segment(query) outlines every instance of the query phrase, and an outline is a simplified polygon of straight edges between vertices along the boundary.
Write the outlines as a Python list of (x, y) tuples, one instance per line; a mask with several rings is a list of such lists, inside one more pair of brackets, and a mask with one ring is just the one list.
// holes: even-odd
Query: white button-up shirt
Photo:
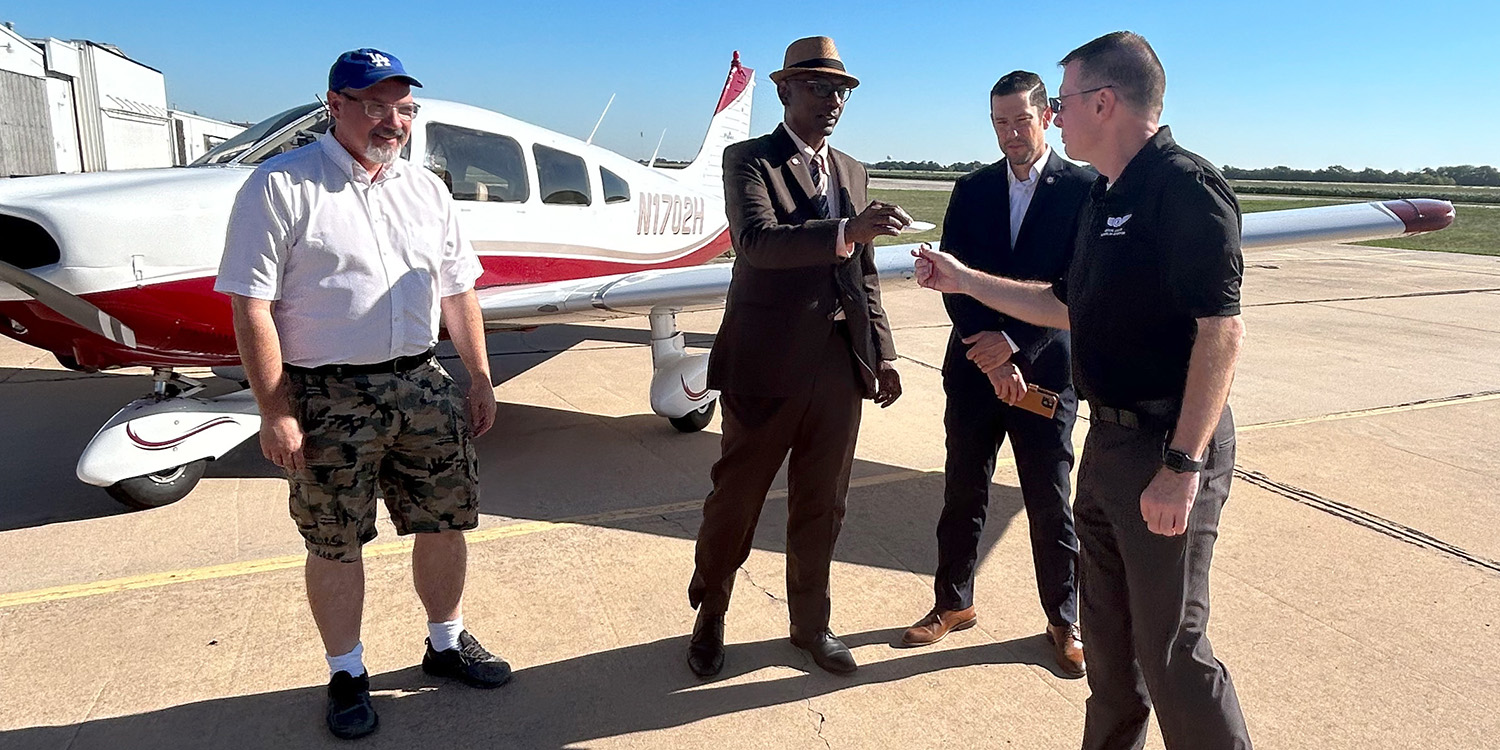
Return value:
[(1021, 226), (1040, 180), (1040, 174), (1050, 156), (1050, 147), (1044, 146), (1042, 154), (1031, 167), (1027, 179), (1023, 181), (1017, 178), (1013, 169), (1007, 160), (1006, 169), (1009, 187), (1010, 241), (1012, 250), (1014, 250)]
[(470, 243), (462, 236), (449, 192), (438, 177), (401, 159), (385, 166), (374, 179), (330, 133), (311, 144), (262, 163), (239, 192), (229, 222), (225, 248), (215, 290), (275, 302), (272, 311), (285, 363), (307, 368), (331, 364), (368, 364), (421, 353), (436, 344), (441, 313), (439, 299), (471, 290), (483, 270)]
[[(1041, 178), (1040, 174), (1050, 156), (1050, 148), (1044, 144), (1042, 154), (1031, 167), (1026, 180), (1021, 180), (1016, 177), (1014, 170), (1007, 159), (1006, 168), (1009, 189), (1010, 246), (1013, 253), (1020, 229)], [(1007, 333), (1002, 333), (1013, 352), (1018, 352), (1019, 348)]]

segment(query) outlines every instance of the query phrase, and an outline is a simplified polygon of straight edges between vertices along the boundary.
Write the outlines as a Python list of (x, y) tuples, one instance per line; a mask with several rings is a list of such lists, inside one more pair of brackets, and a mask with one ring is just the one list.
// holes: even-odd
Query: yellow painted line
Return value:
[[(0, 595), (0, 609), (186, 583), (249, 575), (303, 567), (306, 554), (292, 555), (167, 572), (154, 573), (95, 582), (67, 585)], [(468, 532), (466, 538), (470, 545), (563, 529), (602, 525), (608, 523), (696, 510), (702, 506), (702, 499), (654, 506), (626, 509), (550, 521), (528, 521), (512, 523)], [(852, 488), (869, 487), (917, 478), (930, 472), (908, 470), (855, 479), (849, 483)], [(407, 553), (413, 548), (410, 538), (391, 542), (367, 545), (362, 556), (367, 559)], [(786, 490), (777, 490), (767, 494), (770, 499), (785, 498)]]
[(1388, 406), (1308, 417), (1291, 419), (1241, 426), (1236, 430), (1241, 433), (1269, 429), (1377, 416), (1388, 414), (1418, 411), (1456, 405), (1463, 405), (1500, 400), (1500, 392), (1490, 391), (1481, 393), (1449, 397), (1406, 404)]

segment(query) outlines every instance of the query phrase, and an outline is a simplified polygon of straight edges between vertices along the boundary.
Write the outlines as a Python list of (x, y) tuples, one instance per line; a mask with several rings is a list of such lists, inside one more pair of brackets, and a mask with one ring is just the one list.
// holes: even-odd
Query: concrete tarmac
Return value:
[[(1050, 665), (1015, 472), (1007, 459), (997, 473), (976, 594), (980, 625), (923, 650), (890, 647), (930, 606), (943, 456), (939, 364), (948, 330), (938, 295), (908, 286), (887, 289), (906, 393), (890, 410), (866, 406), (846, 524), (834, 563), (834, 628), (853, 648), (862, 668), (850, 678), (824, 674), (787, 642), (784, 588), (784, 483), (770, 497), (728, 619), (729, 658), (719, 679), (698, 681), (683, 659), (693, 617), (685, 593), (708, 470), (718, 453), (718, 419), (702, 434), (680, 435), (647, 408), (650, 357), (644, 321), (491, 335), (498, 426), (479, 441), (484, 519), (471, 537), (465, 623), (518, 670), (511, 685), (486, 693), (428, 677), (419, 670), (425, 619), (410, 584), (409, 547), (384, 520), (367, 552), (366, 651), (382, 727), (360, 747), (611, 748), (1078, 748), (1088, 690), (1085, 681), (1062, 679)], [(1241, 430), (1236, 483), (1225, 512), (1214, 564), (1212, 642), (1234, 676), (1256, 745), (1263, 748), (1476, 748), (1500, 746), (1500, 506), (1493, 489), (1500, 480), (1500, 258), (1331, 245), (1253, 253), (1246, 258), (1245, 313), (1249, 336), (1231, 401)], [(252, 441), (210, 466), (208, 478), (179, 504), (133, 513), (72, 476), (77, 453), (114, 410), (150, 388), (143, 371), (90, 375), (60, 370), (48, 354), (0, 339), (0, 678), (0, 748), (302, 748), (338, 746), (322, 726), (326, 666), (301, 587), (302, 544), (286, 511), (286, 486)], [(710, 344), (718, 313), (683, 315), (691, 346)]]

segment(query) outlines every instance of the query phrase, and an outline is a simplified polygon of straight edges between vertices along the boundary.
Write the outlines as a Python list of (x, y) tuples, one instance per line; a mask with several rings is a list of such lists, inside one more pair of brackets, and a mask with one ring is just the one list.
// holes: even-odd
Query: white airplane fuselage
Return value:
[[(228, 299), (213, 289), (233, 197), (255, 166), (234, 162), (177, 168), (50, 176), (0, 181), (0, 228), (11, 247), (1, 258), (89, 302), (134, 330), (134, 348), (87, 331), (12, 285), (0, 283), (0, 333), (56, 354), (67, 365), (89, 370), (138, 365), (158, 367), (232, 365), (238, 363)], [(408, 159), (442, 174), (453, 188), (460, 223), (484, 265), (480, 288), (586, 278), (701, 264), (730, 248), (722, 194), (715, 171), (653, 169), (597, 146), (480, 108), (445, 101), (421, 100), (422, 112), (412, 129)], [(315, 107), (303, 120), (323, 116)]]

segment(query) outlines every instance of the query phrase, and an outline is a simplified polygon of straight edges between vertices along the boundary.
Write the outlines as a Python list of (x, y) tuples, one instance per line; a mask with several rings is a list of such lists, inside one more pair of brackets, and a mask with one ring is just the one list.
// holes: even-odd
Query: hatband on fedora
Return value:
[(799, 39), (791, 43), (786, 50), (783, 68), (770, 74), (771, 81), (778, 83), (790, 77), (808, 74), (825, 74), (848, 80), (850, 88), (859, 86), (859, 79), (848, 73), (831, 38), (824, 36), (814, 36)]

